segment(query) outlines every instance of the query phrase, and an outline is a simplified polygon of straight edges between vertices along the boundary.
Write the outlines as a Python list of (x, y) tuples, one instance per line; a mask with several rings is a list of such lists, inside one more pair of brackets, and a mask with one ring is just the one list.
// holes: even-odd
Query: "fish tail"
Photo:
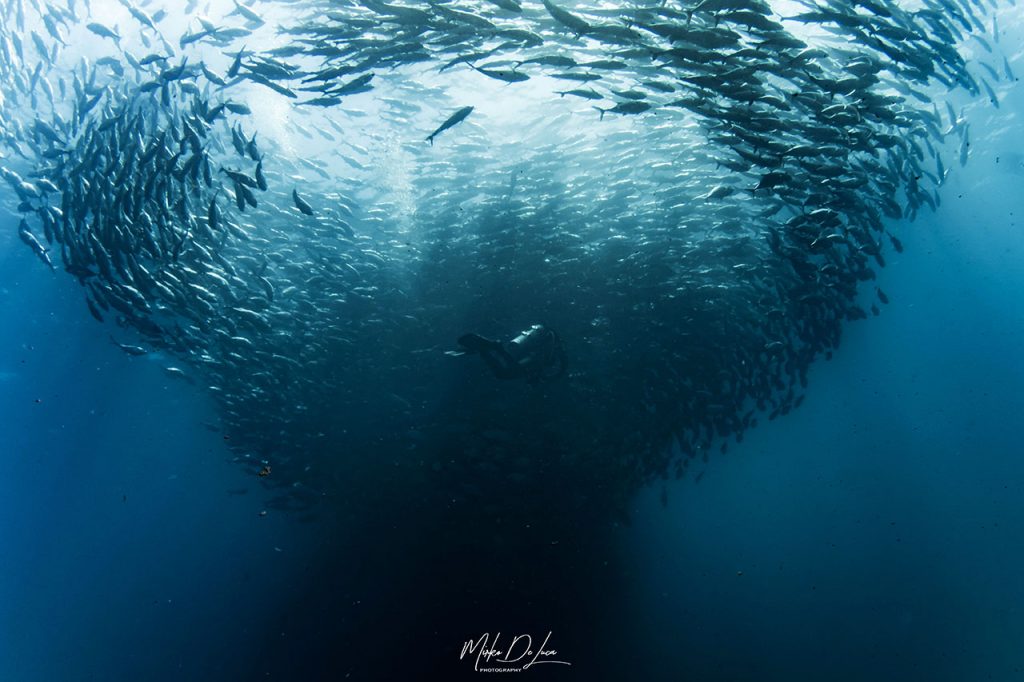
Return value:
[(598, 119), (603, 121), (603, 117), (608, 110), (609, 109), (605, 109), (595, 106), (592, 107), (600, 112), (600, 119)]

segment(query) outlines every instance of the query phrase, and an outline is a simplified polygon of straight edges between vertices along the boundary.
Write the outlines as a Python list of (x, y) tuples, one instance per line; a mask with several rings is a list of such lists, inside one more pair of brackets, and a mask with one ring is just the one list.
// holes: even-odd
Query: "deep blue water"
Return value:
[[(880, 317), (849, 325), (834, 360), (813, 366), (807, 399), (799, 410), (752, 430), (743, 443), (711, 459), (699, 481), (692, 476), (668, 485), (665, 509), (658, 485), (636, 499), (630, 525), (607, 529), (607, 563), (591, 553), (577, 575), (554, 575), (566, 583), (567, 608), (594, 620), (586, 642), (556, 631), (573, 645), (563, 653), (574, 667), (533, 671), (549, 679), (768, 680), (1024, 680), (1024, 457), (1018, 434), (1023, 410), (1024, 288), (1024, 177), (1005, 155), (1024, 153), (1018, 114), (1024, 102), (1016, 91), (988, 125), (975, 123), (973, 159), (942, 188), (942, 209), (898, 230), (907, 251), (891, 255), (877, 282), (892, 299)], [(266, 496), (253, 478), (231, 463), (220, 433), (203, 425), (216, 420), (200, 388), (166, 377), (160, 357), (128, 358), (88, 315), (77, 284), (64, 274), (52, 275), (18, 242), (10, 215), (0, 238), (0, 637), (0, 680), (174, 680), (317, 679), (321, 669), (342, 680), (347, 656), (357, 677), (376, 679), (349, 643), (393, 636), (390, 623), (403, 621), (402, 637), (434, 635), (434, 613), (403, 614), (402, 590), (387, 576), (345, 571), (369, 555), (408, 578), (417, 559), (407, 548), (375, 546), (368, 519), (338, 518), (303, 524), (283, 515), (258, 516)], [(417, 579), (424, 591), (447, 580), (433, 562)], [(466, 637), (483, 628), (502, 629), (501, 613), (490, 624), (467, 622)], [(450, 641), (452, 676), (466, 669), (457, 659), (461, 641)], [(533, 605), (539, 623), (554, 615), (550, 602)], [(317, 659), (332, 648), (339, 652), (322, 669)], [(586, 574), (598, 575), (585, 589), (574, 584)]]
[(701, 482), (672, 486), (669, 511), (662, 513), (654, 490), (639, 502), (641, 520), (621, 539), (629, 570), (629, 640), (646, 643), (640, 659), (651, 658), (650, 673), (656, 679), (733, 680), (1008, 680), (1024, 678), (1024, 462), (1020, 436), (1024, 381), (1021, 340), (1024, 336), (1024, 254), (1022, 176), (1006, 169), (1006, 154), (1020, 148), (1020, 130), (1011, 128), (979, 142), (974, 161), (956, 172), (944, 190), (941, 212), (904, 229), (906, 253), (895, 257), (878, 281), (892, 299), (879, 318), (851, 325), (834, 360), (814, 366), (807, 402), (792, 414), (757, 428), (735, 453), (713, 460)]

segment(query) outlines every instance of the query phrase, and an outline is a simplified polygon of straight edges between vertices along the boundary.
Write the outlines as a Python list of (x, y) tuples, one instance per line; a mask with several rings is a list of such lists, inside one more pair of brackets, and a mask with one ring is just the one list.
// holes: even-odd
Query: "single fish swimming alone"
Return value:
[(298, 195), (297, 190), (293, 189), (292, 197), (296, 208), (302, 213), (309, 216), (314, 215), (314, 211), (310, 205)]
[(474, 110), (474, 106), (467, 106), (458, 110), (453, 114), (429, 135), (425, 139), (432, 145), (435, 137), (446, 130), (451, 128), (466, 119), (470, 113)]

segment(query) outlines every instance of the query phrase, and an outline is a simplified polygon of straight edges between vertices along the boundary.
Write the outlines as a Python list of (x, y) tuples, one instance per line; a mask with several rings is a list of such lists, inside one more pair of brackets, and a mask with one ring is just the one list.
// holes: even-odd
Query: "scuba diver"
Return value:
[(560, 338), (556, 333), (540, 324), (534, 324), (507, 343), (491, 340), (474, 333), (466, 333), (457, 340), (463, 350), (446, 352), (451, 356), (480, 355), (497, 379), (507, 380), (524, 378), (530, 384), (556, 379), (564, 373), (567, 367), (567, 358)]

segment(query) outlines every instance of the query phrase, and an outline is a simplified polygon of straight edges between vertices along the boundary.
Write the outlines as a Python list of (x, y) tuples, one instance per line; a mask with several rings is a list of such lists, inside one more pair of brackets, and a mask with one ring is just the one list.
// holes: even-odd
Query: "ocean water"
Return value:
[[(614, 519), (541, 518), (513, 534), (472, 523), (478, 510), (445, 503), (446, 492), (426, 489), (433, 478), (355, 466), (349, 480), (322, 482), (339, 496), (364, 487), (366, 496), (319, 514), (264, 512), (273, 495), (249, 469), (239, 467), (213, 401), (203, 387), (167, 376), (163, 368), (175, 361), (160, 352), (133, 358), (118, 349), (82, 303), (81, 286), (64, 272), (50, 273), (18, 239), (15, 215), (0, 218), (0, 680), (416, 680), (480, 678), (462, 645), (485, 634), (545, 639), (567, 665), (539, 665), (517, 674), (567, 680), (1024, 680), (1024, 458), (1019, 435), (1023, 402), (1024, 274), (1024, 94), (1014, 84), (996, 108), (971, 106), (972, 156), (940, 187), (941, 207), (899, 227), (904, 253), (889, 253), (876, 281), (891, 300), (876, 318), (848, 323), (833, 358), (812, 363), (805, 402), (789, 414), (761, 424), (680, 479), (643, 488)], [(543, 487), (554, 495), (573, 495), (562, 480)], [(868, 306), (875, 285), (861, 292)]]

